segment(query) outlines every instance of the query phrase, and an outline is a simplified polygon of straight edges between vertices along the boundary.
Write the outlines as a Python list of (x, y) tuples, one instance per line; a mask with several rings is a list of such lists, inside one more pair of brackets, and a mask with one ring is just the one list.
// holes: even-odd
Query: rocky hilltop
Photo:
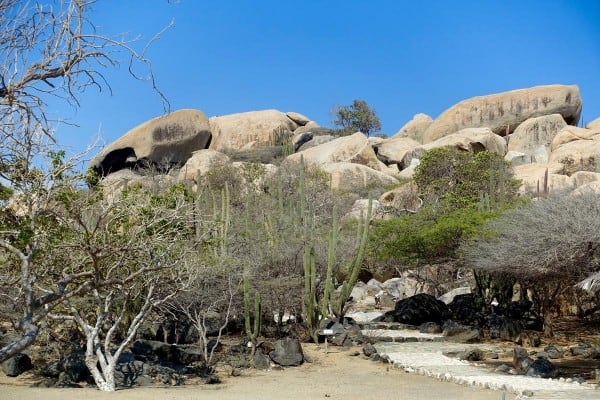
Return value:
[(584, 127), (578, 127), (582, 106), (578, 86), (547, 85), (476, 97), (459, 102), (434, 119), (424, 114), (417, 114), (388, 139), (368, 138), (360, 132), (344, 137), (336, 136), (334, 130), (324, 128), (300, 113), (274, 110), (255, 111), (208, 118), (203, 112), (196, 110), (181, 110), (144, 122), (104, 148), (91, 162), (90, 167), (108, 184), (129, 181), (145, 182), (144, 169), (153, 168), (169, 182), (192, 181), (216, 166), (228, 164), (238, 168), (243, 161), (258, 161), (268, 165), (271, 173), (277, 168), (274, 164), (296, 163), (301, 159), (330, 175), (333, 188), (354, 191), (373, 185), (389, 186), (410, 177), (424, 152), (437, 147), (451, 147), (470, 152), (489, 150), (501, 155), (512, 164), (516, 177), (522, 180), (521, 192), (540, 190), (540, 184), (550, 190), (579, 188), (583, 186), (600, 187), (597, 163), (600, 156), (600, 117)]

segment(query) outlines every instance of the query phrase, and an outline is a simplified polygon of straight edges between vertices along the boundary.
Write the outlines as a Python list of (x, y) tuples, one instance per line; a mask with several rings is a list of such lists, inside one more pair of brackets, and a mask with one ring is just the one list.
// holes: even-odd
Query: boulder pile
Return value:
[[(593, 120), (585, 127), (577, 127), (581, 115), (582, 103), (578, 87), (573, 85), (545, 85), (466, 99), (451, 107), (434, 119), (424, 114), (417, 114), (390, 138), (370, 138), (359, 132), (339, 138), (334, 130), (322, 127), (301, 113), (265, 110), (210, 117), (197, 110), (181, 110), (144, 122), (104, 148), (91, 162), (90, 167), (106, 185), (113, 189), (124, 181), (134, 181), (144, 184), (148, 169), (154, 169), (153, 184), (158, 180), (168, 183), (187, 181), (194, 182), (196, 178), (225, 165), (242, 168), (245, 161), (266, 163), (271, 174), (278, 168), (270, 163), (275, 159), (283, 166), (301, 162), (313, 166), (329, 175), (332, 188), (355, 192), (374, 185), (392, 186), (404, 178), (410, 178), (424, 153), (434, 148), (451, 147), (470, 152), (488, 150), (500, 154), (513, 165), (516, 177), (522, 180), (521, 192), (545, 190), (589, 188), (600, 190), (600, 173), (596, 172), (600, 154), (600, 119)], [(419, 207), (417, 196), (410, 196), (411, 188), (405, 187), (402, 194), (386, 193), (379, 200), (378, 208), (384, 209), (392, 203), (406, 211), (413, 211)]]

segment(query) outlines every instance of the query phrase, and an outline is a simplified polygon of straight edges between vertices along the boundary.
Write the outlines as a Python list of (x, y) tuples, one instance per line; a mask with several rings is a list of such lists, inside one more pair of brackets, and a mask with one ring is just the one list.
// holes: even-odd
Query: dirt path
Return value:
[[(502, 400), (502, 393), (498, 391), (486, 390), (437, 381), (437, 380), (404, 372), (381, 363), (373, 363), (358, 356), (354, 357), (350, 355), (359, 348), (343, 352), (336, 348), (325, 354), (324, 350), (311, 345), (305, 345), (305, 352), (314, 360), (300, 367), (269, 371), (246, 370), (241, 377), (225, 377), (221, 385), (191, 385), (169, 388), (138, 388), (123, 390), (110, 394), (102, 393), (92, 388), (78, 389), (50, 389), (29, 387), (31, 380), (0, 376), (0, 399), (5, 400), (37, 399), (44, 400), (98, 400), (102, 399), (127, 400), (186, 400), (209, 399), (229, 400), (250, 399), (264, 400), (275, 399), (304, 400), (324, 398), (346, 400), (358, 399), (365, 400), (397, 399), (428, 400), (432, 399), (447, 400)], [(514, 395), (507, 393), (506, 400), (514, 400)]]

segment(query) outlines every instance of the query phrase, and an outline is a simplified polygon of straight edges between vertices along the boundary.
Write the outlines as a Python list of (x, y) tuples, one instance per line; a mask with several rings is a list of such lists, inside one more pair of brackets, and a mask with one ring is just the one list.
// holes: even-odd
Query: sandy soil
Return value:
[[(266, 371), (246, 370), (238, 377), (222, 377), (224, 383), (217, 385), (188, 385), (170, 388), (136, 388), (118, 391), (114, 393), (103, 393), (92, 388), (76, 389), (61, 389), (31, 388), (31, 377), (17, 378), (10, 378), (0, 375), (0, 399), (5, 400), (38, 399), (43, 400), (98, 400), (103, 399), (132, 400), (192, 400), (213, 398), (221, 400), (258, 399), (264, 400), (275, 399), (305, 400), (323, 398), (351, 400), (356, 399), (366, 400), (397, 399), (401, 398), (415, 400), (435, 399), (452, 400), (502, 400), (502, 392), (475, 388), (438, 381), (434, 379), (406, 373), (381, 363), (374, 363), (359, 356), (350, 356), (360, 348), (343, 351), (337, 348), (330, 348), (326, 354), (323, 348), (312, 345), (304, 345), (304, 349), (313, 361), (300, 367)], [(514, 394), (506, 394), (506, 400), (515, 400)]]

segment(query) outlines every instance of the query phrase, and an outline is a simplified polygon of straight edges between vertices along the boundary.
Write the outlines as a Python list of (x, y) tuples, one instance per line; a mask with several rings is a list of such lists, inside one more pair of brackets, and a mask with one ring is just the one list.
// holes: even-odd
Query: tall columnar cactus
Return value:
[(254, 306), (253, 325), (250, 314), (250, 301), (249, 278), (246, 274), (243, 281), (244, 297), (244, 306), (245, 328), (246, 334), (253, 346), (253, 352), (256, 345), (258, 336), (260, 335), (261, 325), (261, 301), (259, 292), (255, 292), (254, 301)]
[(348, 276), (343, 283), (339, 292), (331, 295), (331, 300), (330, 302), (333, 314), (337, 317), (343, 317), (345, 312), (345, 306), (350, 296), (352, 290), (357, 281), (361, 269), (365, 254), (368, 238), (372, 209), (372, 198), (369, 196), (368, 208), (366, 217), (358, 224), (357, 231), (358, 247), (355, 255), (347, 270)]
[(230, 216), (230, 196), (229, 185), (226, 183), (224, 188), (221, 194), (221, 209), (220, 213), (219, 240), (220, 255), (223, 256), (227, 254), (228, 238), (230, 223), (231, 223)]
[(334, 206), (333, 211), (332, 228), (328, 236), (328, 255), (326, 277), (323, 297), (321, 303), (321, 315), (325, 316), (330, 314), (329, 310), (331, 298), (333, 293), (333, 267), (335, 260), (336, 245), (337, 245), (338, 228), (337, 207)]
[(310, 221), (306, 224), (309, 228), (305, 231), (306, 235), (303, 260), (304, 272), (304, 280), (305, 284), (304, 291), (304, 299), (305, 321), (315, 343), (319, 340), (316, 332), (319, 319), (317, 303), (317, 282), (314, 240), (314, 218), (310, 218)]

